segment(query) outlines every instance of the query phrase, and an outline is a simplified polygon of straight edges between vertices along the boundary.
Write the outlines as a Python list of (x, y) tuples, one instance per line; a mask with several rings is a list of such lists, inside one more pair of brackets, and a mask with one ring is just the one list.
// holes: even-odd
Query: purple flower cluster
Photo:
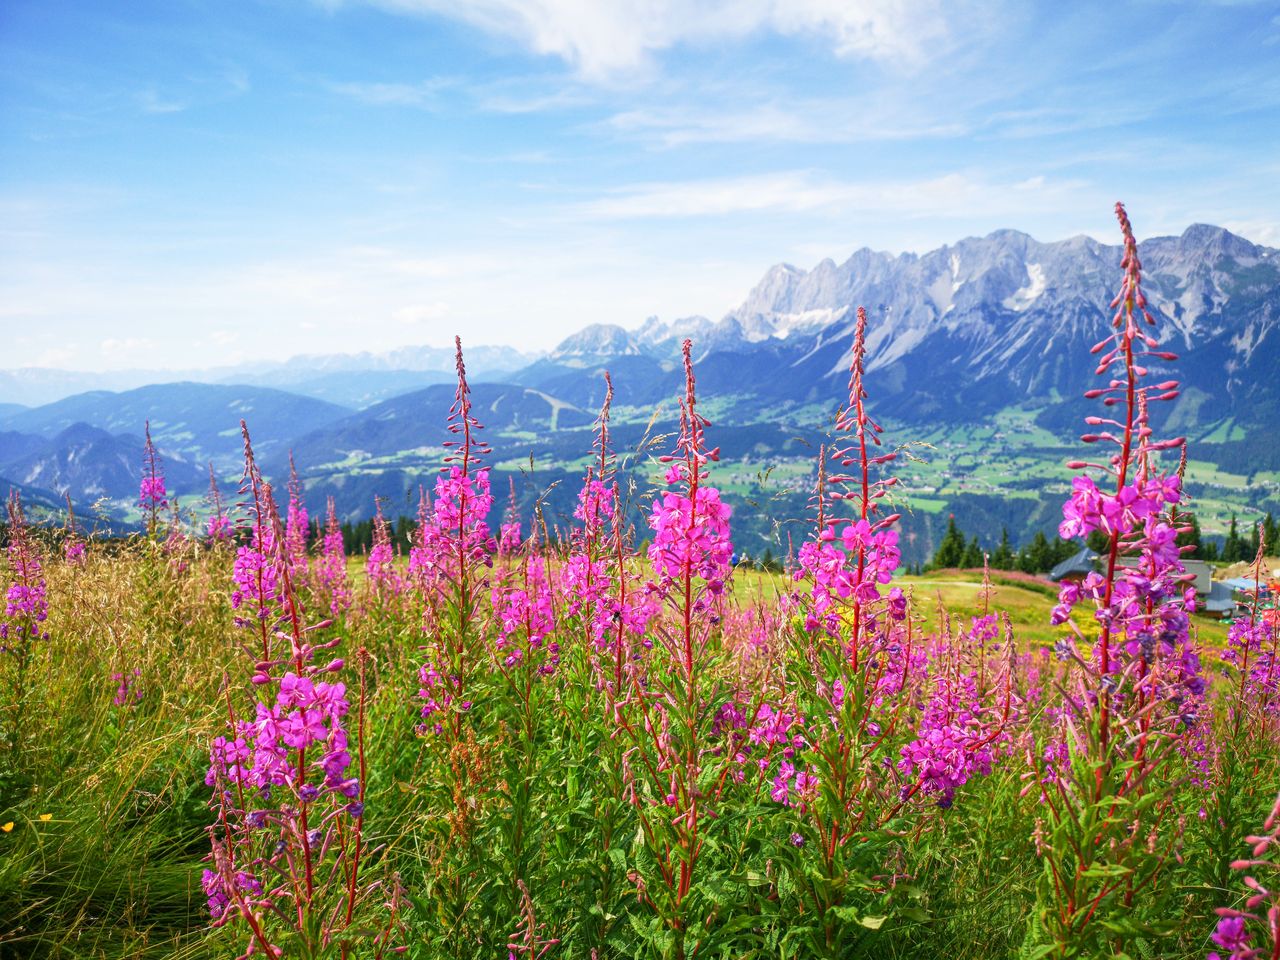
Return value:
[(309, 516), (302, 498), (302, 485), (296, 473), (291, 454), (290, 461), (289, 501), (287, 509), (284, 545), (286, 561), (290, 567), (290, 571), (296, 583), (303, 583), (308, 573), (308, 559), (307, 555), (309, 531)]
[(209, 516), (206, 525), (206, 536), (211, 543), (218, 544), (229, 542), (232, 534), (232, 524), (229, 517), (220, 515)]
[(5, 622), (0, 622), (0, 639), (16, 638), (24, 633), (35, 639), (45, 639), (47, 635), (41, 625), (47, 620), (48, 610), (45, 581), (41, 574), (39, 560), (29, 555), (21, 568), (11, 555), (11, 559), (17, 572), (17, 578), (9, 586), (5, 595)]
[(377, 502), (373, 528), (373, 543), (366, 561), (366, 574), (375, 596), (382, 599), (393, 598), (403, 593), (406, 586), (404, 579), (397, 570), (395, 564), (395, 555), (391, 544), (390, 529), (381, 509), (381, 501)]
[(522, 535), (522, 527), (519, 520), (515, 520), (500, 525), (497, 549), (498, 553), (503, 556), (510, 556), (518, 552), (523, 542)]
[(235, 871), (232, 875), (232, 884), (235, 891), (229, 890), (223, 875), (213, 870), (206, 869), (202, 871), (201, 885), (206, 896), (212, 920), (216, 923), (225, 918), (233, 896), (258, 901), (264, 896), (263, 886), (252, 874), (245, 871)]
[(613, 521), (615, 508), (616, 485), (595, 477), (588, 477), (578, 495), (578, 501), (574, 511), (574, 517), (583, 523), (582, 536), (585, 542), (596, 543), (606, 524)]
[(780, 761), (777, 775), (772, 780), (770, 793), (771, 799), (780, 804), (797, 807), (803, 812), (816, 797), (819, 785), (819, 780), (816, 774), (798, 768), (789, 760), (785, 759)]
[(1116, 567), (1118, 575), (1110, 581), (1101, 573), (1091, 572), (1082, 581), (1064, 583), (1050, 619), (1055, 624), (1067, 623), (1074, 606), (1085, 598), (1094, 606), (1093, 617), (1118, 643), (1104, 667), (1108, 672), (1118, 669), (1117, 654), (1122, 650), (1128, 657), (1151, 662), (1158, 658), (1172, 666), (1159, 680), (1170, 697), (1198, 696), (1205, 691), (1198, 655), (1189, 644), (1189, 615), (1195, 608), (1195, 591), (1188, 586), (1176, 539), (1178, 532), (1161, 511), (1182, 501), (1181, 483), (1177, 474), (1166, 477), (1153, 476), (1121, 487), (1115, 496), (1102, 493), (1089, 477), (1077, 476), (1064, 507), (1063, 535), (1077, 536), (1100, 530), (1116, 540), (1120, 551), (1130, 558)]
[(117, 688), (113, 697), (113, 704), (118, 707), (130, 706), (141, 701), (142, 695), (137, 686), (137, 681), (141, 674), (141, 670), (136, 668), (131, 672), (119, 672), (113, 673), (111, 679), (117, 683)]
[[(1274, 852), (1280, 844), (1280, 796), (1278, 796), (1260, 834), (1248, 836), (1244, 839), (1250, 846), (1249, 856), (1232, 862), (1231, 869), (1249, 872), (1243, 879), (1248, 892), (1241, 909), (1223, 907), (1215, 908), (1220, 918), (1211, 939), (1214, 944), (1229, 952), (1225, 958), (1216, 952), (1209, 952), (1207, 960), (1259, 960), (1280, 955), (1280, 886), (1272, 880), (1278, 868)], [(1262, 941), (1255, 946), (1254, 931), (1262, 934)]]
[(418, 733), (423, 734), (432, 733), (439, 734), (443, 732), (442, 715), (451, 711), (456, 701), (459, 712), (467, 712), (471, 706), (471, 702), (457, 700), (456, 695), (460, 685), (457, 677), (441, 675), (433, 663), (427, 662), (419, 668), (419, 678), (421, 685), (417, 695), (423, 704), (419, 711), (423, 722), (418, 725)]
[(1231, 665), (1241, 674), (1242, 702), (1261, 706), (1269, 712), (1275, 712), (1280, 705), (1280, 665), (1278, 661), (1276, 638), (1272, 625), (1265, 620), (1254, 620), (1241, 617), (1233, 622), (1229, 629), (1227, 644), (1220, 654), (1222, 661)]
[[(288, 787), (301, 802), (313, 802), (325, 791), (334, 791), (350, 799), (359, 796), (359, 781), (345, 776), (351, 760), (347, 735), (341, 720), (349, 711), (345, 684), (321, 682), (290, 672), (281, 678), (275, 704), (257, 702), (255, 720), (238, 724), (235, 738), (219, 737), (212, 742), (206, 785), (225, 791), (233, 784), (255, 788), (270, 797), (272, 788)], [(306, 777), (299, 778), (297, 754), (317, 744), (323, 748), (320, 758), (309, 765)]]
[(351, 600), (347, 579), (346, 558), (342, 532), (338, 522), (334, 501), (331, 496), (328, 500), (326, 529), (322, 542), (321, 554), (315, 564), (313, 587), (321, 596), (331, 615), (338, 616), (349, 608)]
[(238, 548), (233, 569), (234, 587), (231, 598), (233, 608), (248, 614), (237, 618), (237, 624), (243, 626), (256, 621), (266, 621), (276, 613), (281, 599), (280, 562), (274, 539), (274, 534), (268, 527), (258, 526), (254, 531), (251, 543)]
[(552, 606), (552, 592), (544, 561), (541, 557), (533, 557), (526, 564), (523, 583), (517, 586), (495, 586), (492, 591), (492, 604), (498, 628), (498, 634), (494, 646), (503, 666), (509, 669), (520, 665), (535, 666), (540, 674), (549, 675), (554, 673), (559, 663), (559, 645), (553, 640), (544, 645), (544, 641), (555, 628), (556, 622)]
[(706, 581), (709, 589), (714, 593), (719, 592), (731, 571), (732, 546), (729, 522), (733, 510), (721, 501), (719, 491), (712, 487), (698, 486), (693, 497), (671, 491), (664, 493), (653, 505), (649, 522), (655, 536), (647, 554), (662, 582), (669, 583), (683, 577), (686, 569)]
[(1182, 501), (1181, 481), (1177, 474), (1166, 477), (1151, 477), (1122, 487), (1113, 495), (1102, 492), (1091, 477), (1081, 474), (1073, 478), (1071, 493), (1063, 506), (1063, 520), (1058, 527), (1062, 539), (1083, 538), (1097, 529), (1112, 535), (1124, 535), (1158, 516), (1166, 504), (1176, 504)]
[(29, 639), (47, 639), (47, 634), (43, 625), (47, 621), (48, 609), (46, 586), (39, 557), (30, 538), (19, 496), (15, 488), (11, 493), (7, 505), (9, 528), (9, 542), (7, 550), (13, 577), (4, 594), (4, 618), (0, 620), (0, 641), (12, 641), (20, 645)]
[(233, 531), (231, 519), (224, 514), (221, 494), (217, 482), (211, 461), (209, 467), (210, 490), (207, 501), (212, 509), (206, 523), (206, 537), (211, 544), (217, 545), (230, 542)]
[(168, 505), (166, 485), (163, 476), (144, 476), (140, 482), (139, 505), (143, 507), (157, 506), (162, 508)]
[(490, 533), (487, 518), (493, 503), (488, 469), (482, 469), (473, 474), (464, 474), (461, 467), (453, 464), (446, 473), (437, 478), (432, 511), (410, 556), (410, 572), (423, 583), (439, 588), (458, 579), (464, 566), (469, 567), (475, 564), (490, 564), (498, 545)]
[(897, 766), (900, 773), (917, 778), (919, 792), (936, 796), (938, 807), (950, 808), (956, 791), (975, 775), (990, 776), (994, 757), (994, 744), (1002, 735), (992, 724), (982, 707), (974, 675), (966, 674), (957, 679), (944, 675), (936, 678), (933, 693), (923, 712), (916, 739), (901, 748), (901, 759)]
[(138, 503), (141, 508), (151, 511), (153, 522), (155, 511), (168, 505), (167, 493), (160, 456), (151, 438), (148, 420), (145, 429), (145, 440), (142, 477), (140, 482)]
[[(840, 621), (840, 602), (852, 600), (862, 604), (873, 602), (880, 597), (879, 587), (890, 583), (901, 558), (897, 531), (861, 519), (847, 525), (837, 534), (836, 525), (828, 525), (820, 532), (818, 540), (805, 543), (798, 554), (799, 567), (794, 574), (796, 581), (812, 578), (812, 604), (806, 616), (806, 630), (822, 626), (830, 633), (837, 634)], [(905, 613), (905, 599), (899, 590), (897, 596), (898, 607)]]

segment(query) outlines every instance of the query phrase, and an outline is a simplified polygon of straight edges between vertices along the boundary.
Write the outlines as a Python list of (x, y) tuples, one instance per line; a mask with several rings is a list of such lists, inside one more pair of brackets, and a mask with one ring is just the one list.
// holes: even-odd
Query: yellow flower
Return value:
[(52, 814), (49, 813), (39, 814), (39, 820), (43, 822), (49, 822), (52, 818)]
[(6, 833), (11, 832), (15, 824), (11, 821), (0, 826), (0, 830)]

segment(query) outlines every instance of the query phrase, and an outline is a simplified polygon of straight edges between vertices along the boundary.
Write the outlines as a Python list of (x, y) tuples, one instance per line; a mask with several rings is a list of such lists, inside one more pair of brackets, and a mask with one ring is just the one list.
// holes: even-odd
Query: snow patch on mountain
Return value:
[(1027, 263), (1026, 268), (1029, 282), (1001, 302), (1003, 306), (1016, 312), (1022, 312), (1028, 309), (1045, 291), (1047, 287), (1044, 269), (1039, 263)]

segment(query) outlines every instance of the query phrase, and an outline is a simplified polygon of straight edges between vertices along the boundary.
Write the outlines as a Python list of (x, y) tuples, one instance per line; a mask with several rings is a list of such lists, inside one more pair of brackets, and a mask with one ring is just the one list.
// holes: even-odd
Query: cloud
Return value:
[(742, 109), (732, 108), (717, 110), (694, 107), (642, 108), (620, 112), (607, 119), (606, 126), (622, 136), (655, 143), (667, 147), (706, 143), (768, 142), (824, 144), (963, 136), (971, 130), (966, 123), (956, 120), (941, 122), (904, 122), (901, 115), (875, 116), (861, 103), (846, 101), (780, 100)]
[(1244, 237), (1260, 245), (1276, 248), (1280, 248), (1280, 220), (1252, 219), (1239, 220), (1229, 219), (1223, 222), (1223, 226), (1231, 232)]
[(151, 114), (164, 114), (181, 112), (187, 109), (189, 105), (187, 102), (169, 98), (162, 97), (155, 88), (148, 88), (137, 94), (136, 101), (144, 113)]
[(1047, 182), (1042, 176), (1009, 183), (995, 183), (958, 172), (916, 181), (852, 181), (823, 177), (809, 171), (787, 171), (730, 178), (636, 184), (622, 188), (579, 206), (579, 213), (590, 219), (610, 220), (720, 216), (744, 213), (831, 213), (863, 212), (896, 213), (904, 216), (955, 217), (1024, 213), (1028, 208), (1059, 208), (1070, 194), (1085, 184), (1079, 181)]
[(447, 78), (432, 78), (418, 83), (332, 82), (327, 83), (328, 88), (341, 95), (365, 104), (382, 106), (386, 105), (395, 106), (430, 107), (435, 105), (442, 90), (454, 85), (457, 81)]
[(442, 302), (433, 302), (435, 303), (413, 305), (397, 309), (392, 315), (395, 320), (407, 326), (413, 326), (446, 319), (452, 311), (448, 303)]
[(72, 350), (64, 347), (54, 347), (46, 349), (32, 357), (23, 366), (39, 368), (64, 368), (71, 365), (75, 356)]
[(511, 38), (539, 54), (558, 57), (592, 80), (606, 80), (645, 69), (654, 54), (682, 44), (703, 44), (744, 39), (760, 33), (821, 39), (838, 55), (901, 63), (920, 63), (937, 55), (947, 45), (948, 31), (941, 0), (471, 0), (462, 4), (449, 0), (363, 0), (388, 11), (415, 15), (443, 16), (462, 21), (490, 34)]
[(158, 345), (156, 341), (150, 338), (134, 337), (126, 337), (124, 338), (109, 338), (100, 342), (99, 349), (102, 355), (110, 359), (115, 359), (128, 357), (139, 358), (144, 354), (155, 349)]

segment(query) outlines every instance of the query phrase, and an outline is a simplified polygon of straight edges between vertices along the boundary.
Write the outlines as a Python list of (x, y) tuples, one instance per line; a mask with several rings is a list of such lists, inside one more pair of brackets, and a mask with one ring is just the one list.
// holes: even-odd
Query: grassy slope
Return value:
[[(1056, 585), (1015, 573), (1012, 578), (995, 571), (990, 609), (1008, 613), (1018, 639), (1024, 645), (1051, 645), (1063, 635), (1063, 629), (1050, 624), (1050, 612), (1056, 601)], [(925, 628), (930, 631), (937, 630), (940, 606), (954, 619), (966, 625), (969, 618), (982, 615), (985, 611), (982, 595), (982, 572), (978, 570), (948, 570), (916, 576), (899, 575), (894, 584), (912, 592), (919, 609), (925, 616)], [(766, 599), (787, 589), (787, 579), (780, 575), (739, 570), (737, 590)], [(1206, 647), (1219, 647), (1225, 642), (1228, 627), (1221, 621), (1197, 615), (1192, 621)], [(1078, 622), (1083, 629), (1088, 625), (1083, 621)]]

